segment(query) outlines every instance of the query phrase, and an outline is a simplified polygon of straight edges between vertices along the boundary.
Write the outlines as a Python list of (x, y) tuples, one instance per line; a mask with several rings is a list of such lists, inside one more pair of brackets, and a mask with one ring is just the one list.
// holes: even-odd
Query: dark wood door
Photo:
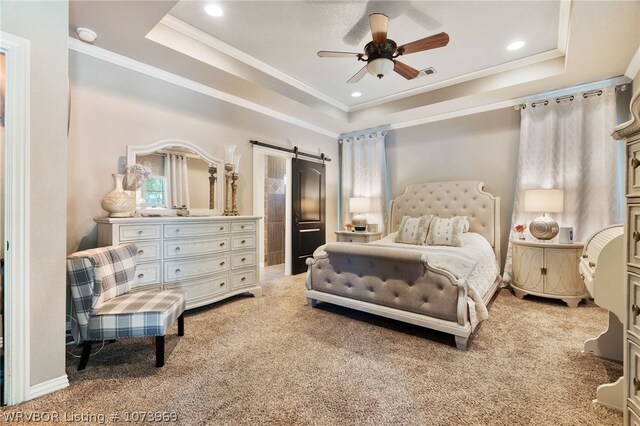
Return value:
[(316, 248), (325, 243), (325, 165), (320, 163), (298, 159), (293, 159), (292, 170), (292, 215), (293, 219), (292, 228), (292, 273), (297, 274), (307, 271), (306, 259), (312, 256)]

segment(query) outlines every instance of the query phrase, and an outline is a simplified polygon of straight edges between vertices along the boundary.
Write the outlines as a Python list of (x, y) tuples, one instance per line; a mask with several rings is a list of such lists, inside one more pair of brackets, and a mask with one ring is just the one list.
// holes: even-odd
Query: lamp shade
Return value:
[(381, 79), (384, 76), (388, 74), (393, 71), (395, 64), (391, 59), (385, 58), (377, 58), (367, 63), (367, 69), (370, 74), (377, 77)]
[(349, 209), (350, 213), (366, 213), (370, 211), (371, 207), (370, 199), (362, 197), (355, 197), (349, 199)]
[(534, 190), (526, 190), (524, 196), (524, 210), (527, 212), (547, 212), (551, 213), (556, 212), (563, 212), (564, 191), (560, 189), (536, 189)]

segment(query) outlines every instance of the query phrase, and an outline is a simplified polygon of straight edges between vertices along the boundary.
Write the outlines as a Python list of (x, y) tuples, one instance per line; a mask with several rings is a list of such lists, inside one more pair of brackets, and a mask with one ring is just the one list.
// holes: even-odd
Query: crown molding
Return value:
[(160, 23), (178, 32), (225, 54), (246, 64), (291, 86), (335, 107), (345, 112), (349, 112), (350, 108), (349, 106), (333, 98), (279, 70), (269, 65), (246, 53), (227, 44), (205, 32), (196, 28), (169, 14), (160, 21)]
[(339, 134), (333, 131), (308, 122), (248, 100), (177, 75), (99, 47), (85, 43), (69, 36), (69, 49), (146, 75), (150, 76), (205, 95), (214, 98), (227, 102), (306, 129), (330, 137), (337, 138)]
[(631, 60), (624, 74), (627, 78), (633, 79), (640, 71), (640, 46), (639, 46)]

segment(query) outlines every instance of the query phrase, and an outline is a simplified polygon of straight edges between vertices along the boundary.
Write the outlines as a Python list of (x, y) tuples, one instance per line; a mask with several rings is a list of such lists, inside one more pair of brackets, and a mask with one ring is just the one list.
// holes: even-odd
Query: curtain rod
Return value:
[[(590, 96), (601, 96), (603, 92), (603, 89), (597, 89), (582, 93), (583, 98), (586, 98)], [(566, 95), (555, 98), (555, 102), (559, 103), (564, 100), (573, 101), (577, 95)], [(544, 100), (536, 101), (531, 103), (531, 107), (535, 108), (536, 106), (541, 105), (548, 105), (550, 101), (548, 98)], [(622, 92), (627, 90), (629, 84), (624, 84), (615, 86), (615, 91), (618, 92), (618, 91)], [(522, 103), (524, 104), (515, 105), (514, 109), (518, 110), (527, 108), (527, 103)]]
[(268, 148), (269, 148), (294, 154), (296, 157), (301, 156), (316, 159), (322, 160), (324, 162), (328, 162), (332, 160), (328, 157), (327, 158), (323, 152), (319, 155), (308, 153), (303, 152), (299, 150), (297, 146), (295, 146), (292, 148), (287, 148), (279, 146), (264, 143), (254, 140), (250, 140), (250, 144)]

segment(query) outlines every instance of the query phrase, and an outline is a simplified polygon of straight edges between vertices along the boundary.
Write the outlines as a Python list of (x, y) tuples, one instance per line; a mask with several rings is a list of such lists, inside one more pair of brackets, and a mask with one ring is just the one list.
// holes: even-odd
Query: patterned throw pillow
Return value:
[(400, 243), (419, 245), (425, 245), (427, 235), (432, 217), (430, 214), (426, 216), (422, 216), (418, 218), (412, 218), (408, 216), (404, 216), (401, 223), (394, 241)]
[(465, 227), (462, 217), (442, 218), (434, 217), (431, 222), (427, 238), (427, 245), (434, 245), (462, 247), (461, 236)]
[(469, 232), (470, 224), (467, 216), (455, 216), (455, 218), (459, 218), (460, 220), (459, 222), (461, 227), (463, 228), (462, 231), (463, 232)]

